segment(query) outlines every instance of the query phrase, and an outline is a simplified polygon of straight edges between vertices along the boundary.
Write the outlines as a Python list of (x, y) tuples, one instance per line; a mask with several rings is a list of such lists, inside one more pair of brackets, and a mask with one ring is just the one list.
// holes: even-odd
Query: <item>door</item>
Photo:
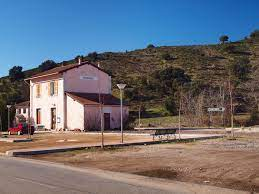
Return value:
[(56, 129), (56, 108), (51, 108), (51, 129)]
[(36, 109), (36, 124), (41, 124), (41, 109)]
[(104, 128), (105, 130), (109, 130), (110, 128), (110, 113), (104, 113)]

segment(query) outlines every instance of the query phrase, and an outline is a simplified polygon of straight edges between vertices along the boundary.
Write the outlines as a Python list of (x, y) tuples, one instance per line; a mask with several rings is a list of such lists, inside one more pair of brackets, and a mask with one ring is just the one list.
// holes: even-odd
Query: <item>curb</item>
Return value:
[[(10, 157), (23, 156), (33, 155), (46, 154), (63, 152), (70, 151), (81, 150), (91, 148), (98, 148), (102, 146), (98, 144), (92, 145), (84, 145), (72, 146), (54, 147), (33, 149), (29, 149), (13, 150), (6, 151), (5, 155)], [(148, 141), (144, 142), (133, 142), (129, 143), (109, 144), (105, 144), (105, 147), (120, 147), (133, 146), (146, 145), (150, 145), (163, 143), (180, 142), (178, 141), (185, 142), (200, 140), (213, 139), (225, 137), (222, 135), (213, 135), (215, 136), (199, 137), (195, 137), (186, 139), (178, 140), (176, 139)]]
[(31, 139), (13, 139), (9, 138), (11, 139), (7, 138), (0, 138), (0, 142), (16, 143), (21, 142), (30, 142), (33, 140)]

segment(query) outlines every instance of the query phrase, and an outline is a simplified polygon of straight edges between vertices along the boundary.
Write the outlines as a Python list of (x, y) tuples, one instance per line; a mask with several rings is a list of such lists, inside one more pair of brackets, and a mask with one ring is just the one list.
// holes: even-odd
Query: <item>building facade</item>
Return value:
[(18, 117), (24, 117), (25, 120), (28, 120), (29, 115), (29, 111), (30, 101), (24, 101), (26, 102), (22, 102), (15, 105), (15, 111), (16, 109), (15, 116)]
[[(112, 129), (120, 127), (120, 101), (111, 94), (112, 89), (111, 84), (111, 77), (97, 66), (88, 62), (81, 62), (83, 63), (74, 64), (55, 68), (36, 75), (26, 80), (30, 85), (30, 116), (32, 121), (35, 126), (43, 126), (47, 129), (57, 130), (64, 129), (72, 130), (76, 129), (83, 130), (96, 130), (100, 129), (101, 117), (103, 118), (105, 129)], [(123, 117), (125, 120), (128, 116), (128, 107), (123, 105)]]

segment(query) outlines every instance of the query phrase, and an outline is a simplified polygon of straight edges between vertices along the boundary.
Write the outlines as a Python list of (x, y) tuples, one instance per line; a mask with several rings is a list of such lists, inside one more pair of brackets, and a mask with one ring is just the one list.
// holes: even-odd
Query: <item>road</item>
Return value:
[(226, 193), (239, 193), (239, 192), (231, 190), (214, 187), (197, 185), (197, 184), (174, 182), (168, 182), (165, 180), (132, 175), (114, 172), (110, 172), (96, 169), (83, 169), (47, 162), (18, 158), (0, 157), (0, 193), (3, 194), (69, 194), (90, 194), (94, 193), (99, 194), (122, 194), (126, 194), (145, 193), (149, 194), (178, 193)]

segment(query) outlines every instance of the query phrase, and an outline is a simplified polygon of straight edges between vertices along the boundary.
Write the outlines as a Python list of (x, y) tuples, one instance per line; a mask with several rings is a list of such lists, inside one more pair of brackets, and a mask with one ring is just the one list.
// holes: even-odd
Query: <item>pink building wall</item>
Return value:
[[(84, 109), (85, 115), (85, 127), (86, 129), (88, 125), (87, 122), (93, 122), (97, 121), (97, 129), (100, 129), (100, 110), (99, 106), (87, 105), (86, 105)], [(121, 123), (120, 116), (120, 106), (110, 106), (107, 105), (103, 106), (103, 113), (110, 113), (110, 125), (111, 129), (120, 128), (120, 121)], [(126, 119), (128, 118), (128, 107), (124, 106), (123, 109), (123, 118)]]
[(111, 77), (107, 74), (94, 67), (91, 65), (84, 65), (77, 68), (72, 69), (68, 71), (63, 74), (64, 80), (64, 90), (67, 92), (91, 93), (99, 93), (99, 84), (100, 86), (100, 92), (103, 93), (111, 93)]

